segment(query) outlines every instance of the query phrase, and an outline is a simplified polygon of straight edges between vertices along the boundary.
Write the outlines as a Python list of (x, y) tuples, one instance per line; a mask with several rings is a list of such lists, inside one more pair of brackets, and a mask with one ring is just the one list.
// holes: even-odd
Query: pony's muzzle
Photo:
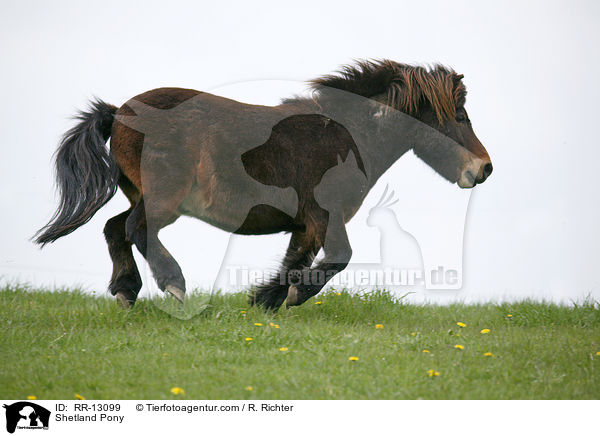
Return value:
[(483, 183), (491, 174), (493, 170), (493, 164), (489, 161), (483, 161), (480, 159), (475, 159), (464, 168), (457, 182), (458, 186), (462, 188), (472, 188), (478, 184)]
[(487, 162), (483, 167), (482, 170), (481, 181), (478, 181), (478, 183), (482, 183), (490, 176), (493, 171), (493, 166), (491, 162)]

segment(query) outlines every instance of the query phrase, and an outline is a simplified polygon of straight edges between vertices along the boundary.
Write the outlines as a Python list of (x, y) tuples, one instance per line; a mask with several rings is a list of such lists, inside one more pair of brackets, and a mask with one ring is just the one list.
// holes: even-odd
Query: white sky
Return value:
[[(112, 269), (101, 230), (106, 220), (129, 207), (120, 192), (89, 224), (41, 251), (27, 239), (48, 220), (55, 207), (51, 156), (61, 135), (73, 124), (69, 118), (94, 95), (117, 106), (143, 91), (165, 85), (206, 90), (247, 102), (274, 104), (281, 98), (305, 89), (300, 82), (324, 74), (356, 58), (385, 58), (412, 63), (443, 62), (464, 75), (469, 94), (466, 106), (476, 132), (493, 159), (494, 175), (471, 193), (448, 184), (412, 155), (403, 157), (385, 177), (401, 199), (397, 214), (404, 228), (414, 234), (431, 235), (427, 222), (440, 215), (460, 218), (470, 197), (464, 236), (463, 284), (462, 290), (420, 292), (410, 298), (437, 302), (534, 298), (564, 301), (600, 298), (600, 277), (597, 272), (600, 212), (597, 166), (600, 156), (597, 137), (600, 65), (598, 57), (600, 6), (597, 2), (348, 2), (296, 2), (289, 7), (281, 2), (130, 2), (3, 2), (0, 18), (2, 104), (0, 111), (3, 135), (0, 168), (1, 231), (0, 274), (5, 281), (25, 281), (36, 285), (81, 286), (104, 293)], [(180, 264), (189, 285), (211, 286), (230, 236), (199, 221), (185, 218), (161, 232), (161, 238)], [(235, 261), (273, 267), (284, 251), (286, 236), (236, 238), (232, 243)], [(349, 225), (356, 258), (366, 259), (379, 233), (365, 225), (367, 207)], [(385, 184), (379, 184), (367, 201), (377, 202)], [(136, 252), (139, 267), (147, 283), (150, 275)], [(415, 197), (440, 207), (415, 207)]]

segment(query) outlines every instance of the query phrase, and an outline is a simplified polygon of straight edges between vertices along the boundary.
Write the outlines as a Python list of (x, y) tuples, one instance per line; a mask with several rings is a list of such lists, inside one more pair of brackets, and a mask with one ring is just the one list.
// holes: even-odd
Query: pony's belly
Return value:
[(206, 189), (195, 186), (190, 193), (179, 206), (178, 213), (199, 219), (225, 231), (241, 234), (270, 234), (285, 231), (292, 231), (303, 227), (295, 223), (294, 217), (276, 207), (266, 204), (260, 199), (248, 192), (240, 192), (224, 194), (217, 200), (210, 196)]
[(178, 207), (178, 212), (183, 215), (197, 218), (225, 231), (232, 232), (239, 228), (245, 217), (233, 210), (228, 212), (224, 207), (214, 203), (208, 193), (198, 187), (194, 187), (188, 195)]

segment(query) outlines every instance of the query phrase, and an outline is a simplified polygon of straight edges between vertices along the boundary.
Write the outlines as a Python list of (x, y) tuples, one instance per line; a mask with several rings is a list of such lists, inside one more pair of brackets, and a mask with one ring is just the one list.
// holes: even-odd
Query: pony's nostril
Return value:
[(493, 170), (493, 167), (491, 163), (486, 163), (483, 169), (483, 173), (485, 178), (489, 177), (491, 174)]

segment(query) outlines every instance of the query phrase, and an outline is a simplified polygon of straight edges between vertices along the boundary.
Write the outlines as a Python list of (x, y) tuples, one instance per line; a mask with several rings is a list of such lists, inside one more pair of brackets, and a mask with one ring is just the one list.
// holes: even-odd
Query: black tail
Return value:
[(70, 233), (90, 220), (96, 212), (114, 196), (118, 186), (119, 170), (116, 162), (105, 145), (110, 135), (112, 125), (117, 108), (99, 100), (91, 101), (89, 112), (81, 111), (75, 118), (81, 121), (65, 134), (56, 153), (56, 177), (61, 196), (59, 207), (49, 223), (36, 233), (34, 241), (42, 246)]

